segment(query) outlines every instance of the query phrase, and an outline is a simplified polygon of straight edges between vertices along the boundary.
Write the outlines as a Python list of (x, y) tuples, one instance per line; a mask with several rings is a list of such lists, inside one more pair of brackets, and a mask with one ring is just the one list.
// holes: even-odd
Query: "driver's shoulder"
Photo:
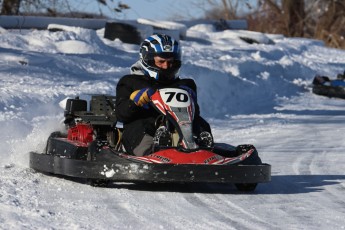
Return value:
[(194, 80), (195, 79), (189, 78), (180, 78), (177, 83), (179, 86), (182, 85), (187, 86), (195, 90), (196, 86), (196, 84)]
[(121, 78), (120, 78), (119, 82), (126, 83), (140, 82), (144, 81), (148, 81), (144, 75), (130, 74), (126, 75), (125, 75)]

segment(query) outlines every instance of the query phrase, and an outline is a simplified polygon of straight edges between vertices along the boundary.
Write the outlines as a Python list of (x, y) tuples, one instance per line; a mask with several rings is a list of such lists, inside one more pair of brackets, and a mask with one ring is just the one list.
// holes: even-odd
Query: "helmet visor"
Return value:
[(173, 52), (160, 52), (162, 53), (157, 53), (156, 56), (166, 59), (174, 58), (172, 59), (176, 60), (180, 60), (180, 56), (179, 53)]

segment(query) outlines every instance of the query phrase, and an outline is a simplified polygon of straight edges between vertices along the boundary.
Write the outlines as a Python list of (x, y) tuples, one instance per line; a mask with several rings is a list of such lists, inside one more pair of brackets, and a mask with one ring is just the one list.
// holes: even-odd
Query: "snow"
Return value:
[[(272, 165), (272, 182), (259, 185), (254, 193), (240, 193), (231, 185), (192, 184), (188, 185), (172, 184), (141, 184), (119, 183), (106, 188), (92, 187), (72, 180), (45, 175), (34, 171), (28, 166), (28, 151), (42, 151), (47, 137), (51, 132), (62, 129), (63, 110), (59, 105), (62, 100), (80, 95), (101, 94), (115, 94), (115, 87), (120, 77), (129, 72), (129, 68), (138, 58), (138, 45), (124, 44), (120, 40), (110, 41), (103, 38), (104, 29), (96, 31), (74, 27), (55, 32), (31, 30), (0, 30), (0, 149), (0, 229), (345, 229), (345, 204), (344, 200), (345, 184), (345, 123), (344, 100), (314, 95), (311, 91), (311, 81), (316, 74), (334, 77), (345, 70), (345, 50), (326, 48), (321, 41), (244, 31), (217, 31), (209, 25), (196, 25), (186, 30), (186, 39), (180, 41), (183, 48), (183, 65), (180, 76), (194, 78), (198, 86), (198, 99), (203, 116), (211, 123), (216, 141), (235, 145), (247, 143), (256, 146), (263, 161)], [(249, 44), (243, 38), (256, 42)]]

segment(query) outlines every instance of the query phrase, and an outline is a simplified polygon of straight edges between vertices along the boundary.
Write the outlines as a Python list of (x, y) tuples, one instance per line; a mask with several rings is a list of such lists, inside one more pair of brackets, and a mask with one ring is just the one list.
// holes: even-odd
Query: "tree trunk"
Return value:
[(304, 35), (304, 23), (305, 15), (304, 4), (304, 0), (283, 0), (282, 5), (283, 13), (285, 20), (287, 29), (287, 33), (289, 36), (298, 37), (303, 37)]
[(20, 1), (22, 0), (3, 0), (2, 8), (1, 10), (1, 14), (6, 15), (18, 15), (19, 13)]

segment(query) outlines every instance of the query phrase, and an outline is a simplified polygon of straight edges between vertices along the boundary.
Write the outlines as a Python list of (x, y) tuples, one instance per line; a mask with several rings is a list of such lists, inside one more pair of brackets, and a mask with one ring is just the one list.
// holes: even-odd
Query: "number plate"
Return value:
[(191, 102), (190, 103), (190, 98), (188, 92), (182, 89), (174, 88), (166, 88), (164, 89), (160, 89), (160, 95), (163, 100), (168, 106), (175, 107), (179, 107), (181, 108), (190, 106)]

